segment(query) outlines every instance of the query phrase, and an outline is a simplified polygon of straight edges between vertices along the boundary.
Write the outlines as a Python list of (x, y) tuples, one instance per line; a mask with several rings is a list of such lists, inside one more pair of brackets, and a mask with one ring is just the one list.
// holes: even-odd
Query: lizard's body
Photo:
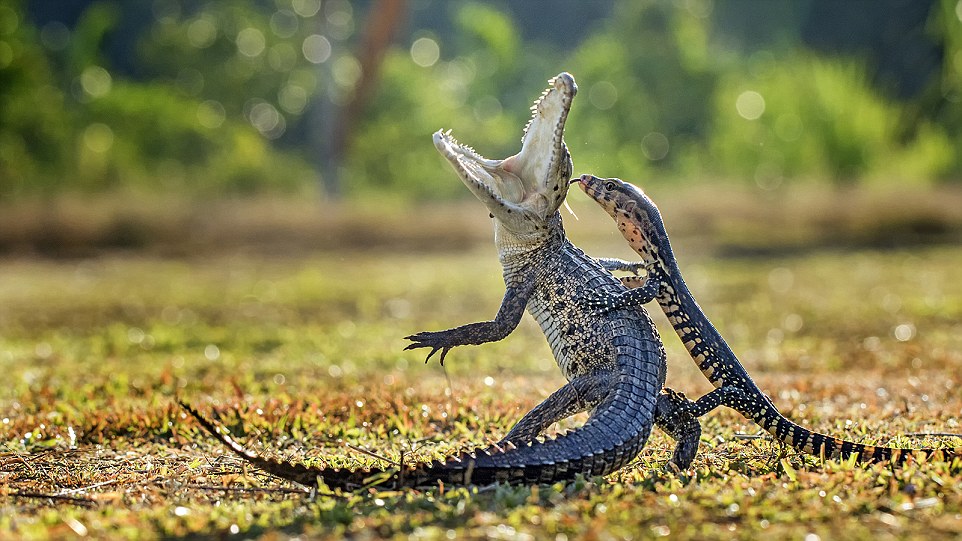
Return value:
[(628, 285), (640, 288), (612, 295), (604, 290), (589, 303), (593, 305), (620, 310), (630, 306), (639, 306), (654, 297), (691, 356), (707, 379), (716, 387), (730, 390), (719, 401), (754, 421), (780, 441), (806, 453), (824, 457), (855, 457), (862, 462), (888, 460), (901, 463), (909, 456), (927, 456), (939, 452), (945, 457), (960, 456), (961, 449), (901, 449), (856, 443), (812, 431), (793, 422), (780, 413), (770, 398), (759, 389), (719, 332), (711, 323), (687, 288), (674, 256), (662, 218), (655, 204), (639, 188), (618, 179), (604, 179), (584, 174), (576, 183), (611, 215), (629, 244), (642, 258), (642, 265), (616, 260), (601, 260), (608, 270), (635, 270), (640, 267), (649, 270), (647, 277), (626, 277), (623, 281)]

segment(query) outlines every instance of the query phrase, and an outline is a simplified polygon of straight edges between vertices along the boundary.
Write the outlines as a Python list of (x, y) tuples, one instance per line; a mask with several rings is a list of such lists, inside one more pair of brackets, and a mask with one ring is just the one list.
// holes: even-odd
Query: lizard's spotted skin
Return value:
[(615, 178), (603, 179), (586, 174), (574, 181), (612, 217), (631, 246), (642, 258), (641, 264), (612, 259), (599, 260), (610, 270), (649, 271), (646, 277), (631, 276), (623, 279), (627, 286), (638, 287), (625, 292), (601, 292), (586, 303), (605, 310), (620, 310), (656, 299), (682, 342), (702, 372), (715, 387), (728, 390), (715, 398), (716, 402), (729, 406), (757, 423), (778, 440), (803, 452), (823, 457), (855, 457), (862, 462), (889, 460), (898, 464), (910, 456), (929, 456), (939, 453), (945, 458), (962, 457), (962, 449), (903, 449), (860, 444), (811, 431), (789, 420), (780, 413), (771, 400), (758, 388), (723, 338), (707, 318), (687, 288), (674, 257), (663, 221), (655, 204), (637, 187)]
[[(308, 467), (259, 457), (217, 431), (215, 426), (187, 405), (183, 406), (209, 431), (218, 435), (230, 449), (271, 474), (309, 486), (322, 479), (329, 487), (362, 487), (371, 476), (378, 475), (382, 486), (394, 487), (445, 484), (546, 483), (573, 478), (576, 474), (603, 475), (619, 469), (634, 458), (646, 442), (653, 424), (658, 424), (678, 441), (671, 463), (680, 469), (688, 466), (696, 453), (701, 428), (693, 414), (715, 407), (710, 398), (694, 403), (669, 389), (662, 393), (666, 369), (664, 348), (648, 314), (633, 307), (601, 313), (585, 304), (585, 295), (601, 291), (612, 295), (626, 290), (619, 280), (567, 240), (558, 209), (567, 194), (572, 165), (563, 137), (568, 112), (577, 88), (571, 75), (563, 73), (551, 80), (548, 88), (534, 104), (519, 153), (502, 160), (488, 160), (440, 130), (434, 136), (435, 147), (448, 160), (464, 184), (483, 202), (494, 220), (495, 237), (507, 290), (496, 318), (443, 331), (418, 333), (407, 338), (413, 342), (407, 348), (430, 348), (428, 358), (440, 351), (441, 361), (452, 347), (501, 340), (514, 330), (526, 309), (538, 322), (568, 383), (523, 417), (499, 444), (437, 462), (402, 467), (395, 471), (350, 471)], [(586, 424), (556, 439), (537, 439), (551, 424), (579, 412), (590, 411)]]

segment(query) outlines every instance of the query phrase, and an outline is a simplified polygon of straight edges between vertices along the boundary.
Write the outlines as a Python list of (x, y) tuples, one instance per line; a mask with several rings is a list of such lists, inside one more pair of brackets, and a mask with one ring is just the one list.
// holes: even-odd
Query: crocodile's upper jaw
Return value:
[(518, 240), (543, 232), (545, 221), (557, 211), (565, 198), (572, 169), (572, 163), (563, 138), (565, 124), (577, 87), (573, 77), (567, 73), (562, 73), (549, 81), (549, 86), (532, 107), (532, 117), (525, 129), (521, 151), (517, 154), (501, 160), (486, 159), (468, 146), (460, 144), (447, 132), (439, 131), (434, 134), (434, 142), (437, 149), (451, 164), (463, 182), (487, 207), (500, 226)]

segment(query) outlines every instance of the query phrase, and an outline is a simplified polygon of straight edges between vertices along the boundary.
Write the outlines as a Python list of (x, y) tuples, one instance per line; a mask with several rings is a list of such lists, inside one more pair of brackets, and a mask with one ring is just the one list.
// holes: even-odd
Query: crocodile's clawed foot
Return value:
[(425, 364), (439, 351), (441, 352), (439, 359), (441, 365), (443, 366), (446, 355), (454, 346), (445, 339), (448, 335), (447, 331), (429, 332), (425, 331), (404, 338), (413, 342), (404, 348), (404, 350), (409, 350), (421, 348), (432, 348), (425, 359)]

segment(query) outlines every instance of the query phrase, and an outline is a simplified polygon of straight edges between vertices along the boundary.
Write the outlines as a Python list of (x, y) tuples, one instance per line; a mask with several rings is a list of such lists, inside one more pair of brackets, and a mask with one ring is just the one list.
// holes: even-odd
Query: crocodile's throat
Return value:
[(573, 98), (578, 90), (573, 77), (567, 73), (562, 73), (549, 81), (549, 86), (532, 107), (532, 117), (525, 129), (520, 153), (498, 160), (484, 158), (470, 147), (459, 143), (449, 132), (438, 131), (434, 135), (434, 142), (437, 149), (451, 164), (463, 182), (486, 206), (501, 228), (517, 239), (525, 239), (545, 230), (545, 224), (564, 201), (573, 165), (563, 138), (565, 125)]

